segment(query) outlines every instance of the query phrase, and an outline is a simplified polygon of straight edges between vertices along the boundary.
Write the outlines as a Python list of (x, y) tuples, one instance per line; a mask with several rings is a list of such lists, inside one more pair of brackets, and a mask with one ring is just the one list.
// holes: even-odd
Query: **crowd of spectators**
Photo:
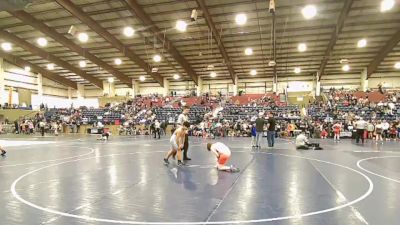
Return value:
[[(376, 138), (377, 133), (381, 133), (383, 139), (395, 139), (400, 138), (400, 126), (399, 122), (400, 110), (399, 93), (388, 93), (378, 102), (370, 100), (368, 95), (357, 96), (356, 92), (332, 89), (325, 93), (326, 99), (313, 102), (308, 106), (308, 110), (292, 105), (279, 105), (275, 99), (268, 95), (242, 103), (236, 100), (222, 96), (213, 96), (205, 95), (197, 99), (191, 106), (189, 117), (191, 124), (190, 134), (194, 136), (210, 137), (245, 136), (250, 137), (257, 118), (266, 117), (270, 114), (276, 118), (276, 137), (293, 137), (303, 130), (309, 137), (318, 138), (324, 138), (337, 136), (336, 140), (342, 137), (354, 137), (354, 130), (356, 130), (356, 122), (361, 118), (366, 121), (365, 129), (367, 138)], [(72, 106), (66, 109), (50, 109), (43, 107), (41, 112), (30, 118), (22, 118), (14, 122), (13, 132), (21, 134), (31, 134), (36, 131), (57, 133), (69, 128), (72, 133), (78, 132), (81, 125), (86, 124), (101, 128), (105, 125), (110, 124), (119, 125), (119, 135), (148, 135), (153, 134), (157, 137), (167, 133), (166, 126), (175, 124), (178, 116), (181, 112), (181, 106), (188, 104), (185, 99), (174, 96), (166, 97), (161, 97), (156, 94), (149, 96), (135, 98), (119, 104), (108, 104), (104, 107), (99, 109), (91, 109), (84, 107), (76, 109)], [(0, 128), (0, 132), (4, 132), (4, 123)], [(10, 120), (5, 122), (10, 124)]]

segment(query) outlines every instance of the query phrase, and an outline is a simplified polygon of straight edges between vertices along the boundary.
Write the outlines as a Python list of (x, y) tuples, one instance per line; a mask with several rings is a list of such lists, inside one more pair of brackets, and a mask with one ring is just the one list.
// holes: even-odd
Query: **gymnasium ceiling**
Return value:
[[(35, 0), (23, 11), (0, 11), (0, 43), (10, 42), (14, 48), (9, 52), (0, 50), (2, 56), (20, 66), (29, 65), (35, 70), (61, 79), (65, 78), (77, 83), (101, 85), (101, 81), (113, 76), (118, 84), (131, 84), (130, 78), (139, 81), (139, 76), (145, 76), (147, 82), (157, 82), (162, 84), (164, 77), (174, 81), (173, 74), (180, 74), (179, 80), (197, 81), (198, 76), (205, 80), (214, 79), (229, 79), (233, 82), (235, 75), (239, 78), (260, 78), (273, 77), (275, 68), (268, 66), (268, 61), (273, 60), (272, 39), (272, 15), (268, 10), (269, 1), (265, 0), (74, 0)], [(329, 80), (332, 75), (361, 74), (362, 70), (368, 67), (368, 73), (387, 72), (399, 72), (394, 66), (400, 59), (400, 0), (393, 0), (397, 3), (390, 11), (380, 12), (380, 0), (276, 0), (276, 68), (278, 79), (289, 77), (313, 77), (320, 70), (321, 80)], [(305, 19), (302, 14), (302, 8), (311, 3), (317, 7), (317, 15), (311, 19)], [(188, 22), (187, 31), (181, 32), (174, 27), (178, 19)], [(247, 14), (247, 23), (239, 26), (235, 21), (235, 16), (239, 13)], [(126, 37), (122, 31), (125, 26), (130, 26), (136, 31), (132, 37)], [(81, 43), (76, 36), (81, 32), (86, 32), (90, 39), (85, 43)], [(340, 59), (349, 59), (350, 71), (344, 73)], [(44, 37), (49, 42), (45, 48), (37, 44), (38, 37)], [(191, 21), (190, 17), (192, 9), (197, 9), (199, 13), (197, 21)], [(357, 42), (363, 38), (367, 39), (367, 47), (357, 49)], [(308, 49), (304, 52), (298, 52), (298, 43), (306, 43)], [(159, 53), (162, 57), (161, 62), (155, 63), (152, 57)], [(253, 49), (253, 55), (247, 56), (243, 51), (249, 47)], [(71, 36), (68, 32), (72, 24), (76, 29), (76, 34)], [(55, 69), (50, 71), (45, 67), (50, 63), (55, 63)], [(122, 65), (114, 65), (115, 57), (122, 60)], [(80, 60), (84, 60), (88, 63), (83, 69), (79, 65)], [(294, 74), (295, 67), (301, 67), (301, 73)], [(249, 75), (252, 69), (258, 71), (256, 76)], [(209, 77), (212, 71), (216, 72), (217, 78)], [(212, 70), (207, 69), (208, 65), (215, 66)], [(152, 68), (159, 68), (156, 73), (152, 72)]]

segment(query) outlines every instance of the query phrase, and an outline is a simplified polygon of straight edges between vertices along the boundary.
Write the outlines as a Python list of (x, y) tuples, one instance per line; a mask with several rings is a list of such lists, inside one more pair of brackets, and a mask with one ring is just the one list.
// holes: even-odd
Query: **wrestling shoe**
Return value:
[(169, 165), (169, 163), (168, 159), (164, 159), (166, 158), (162, 159), (164, 160), (164, 165)]

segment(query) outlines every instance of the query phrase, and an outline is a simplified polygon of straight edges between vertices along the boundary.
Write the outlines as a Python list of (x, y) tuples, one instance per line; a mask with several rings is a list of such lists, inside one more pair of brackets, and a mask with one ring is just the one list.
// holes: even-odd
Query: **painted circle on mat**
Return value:
[(377, 159), (381, 159), (396, 158), (400, 158), (400, 156), (383, 156), (379, 157), (373, 157), (362, 159), (357, 162), (357, 166), (364, 171), (371, 174), (376, 176), (393, 182), (400, 183), (400, 180), (395, 179), (385, 176), (384, 175), (373, 172), (372, 171), (367, 169), (361, 165), (363, 161), (364, 162), (369, 161)]
[[(16, 190), (16, 187), (19, 182), (26, 177), (42, 170), (56, 166), (79, 161), (98, 158), (127, 155), (134, 155), (140, 153), (149, 153), (147, 152), (134, 152), (136, 153), (113, 154), (67, 161), (43, 167), (29, 172), (22, 175), (13, 182), (11, 186), (11, 190), (12, 194), (16, 199), (25, 204), (32, 207), (45, 212), (54, 214), (61, 216), (90, 221), (119, 224), (136, 224), (159, 225), (163, 224), (170, 225), (174, 224), (179, 225), (192, 225), (215, 224), (233, 224), (254, 223), (258, 223), (276, 221), (293, 219), (297, 219), (310, 216), (317, 215), (334, 211), (353, 205), (363, 200), (371, 194), (373, 190), (373, 183), (369, 177), (361, 172), (346, 166), (327, 161), (311, 158), (299, 156), (281, 154), (267, 153), (262, 153), (264, 154), (275, 155), (302, 159), (314, 161), (342, 168), (357, 174), (365, 179), (369, 185), (368, 189), (364, 194), (357, 198), (344, 204), (339, 205), (335, 207), (325, 209), (316, 211), (293, 215), (278, 217), (261, 219), (228, 221), (190, 222), (151, 222), (141, 221), (119, 220), (115, 220), (103, 218), (98, 218), (82, 215), (72, 214), (67, 212), (63, 212), (47, 208), (28, 201), (21, 197)], [(150, 153), (159, 153), (164, 151), (156, 151)]]
[[(59, 161), (72, 159), (77, 158), (81, 158), (81, 157), (89, 155), (95, 152), (95, 149), (87, 147), (78, 147), (74, 146), (77, 148), (87, 149), (91, 150), (87, 153), (86, 153), (79, 155), (63, 158), (47, 160), (43, 161), (32, 162), (26, 163), (13, 164), (9, 165), (4, 165), (0, 166), (0, 168), (7, 167), (25, 166), (32, 165), (40, 164), (44, 163), (53, 162)], [(68, 147), (75, 147), (73, 146), (65, 146)]]

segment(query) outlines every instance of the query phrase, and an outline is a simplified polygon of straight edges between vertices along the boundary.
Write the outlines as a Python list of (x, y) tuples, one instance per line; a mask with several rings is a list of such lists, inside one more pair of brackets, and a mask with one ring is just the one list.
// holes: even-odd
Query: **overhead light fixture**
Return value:
[(214, 72), (211, 72), (210, 75), (210, 77), (214, 78), (218, 75)]
[(134, 35), (135, 31), (132, 27), (128, 26), (123, 29), (123, 34), (127, 37), (132, 37)]
[(270, 67), (272, 67), (276, 66), (276, 61), (272, 60), (271, 59), (268, 63), (269, 68)]
[(358, 41), (357, 46), (358, 48), (362, 48), (366, 47), (367, 43), (367, 40), (366, 39), (362, 39)]
[(24, 69), (26, 72), (30, 72), (31, 70), (32, 69), (28, 66), (25, 66)]
[(305, 52), (307, 49), (307, 45), (304, 43), (300, 43), (298, 46), (298, 51), (301, 52)]
[(340, 64), (348, 64), (349, 62), (349, 60), (347, 59), (342, 59), (338, 62), (340, 62)]
[(350, 70), (350, 66), (347, 64), (345, 65), (343, 65), (342, 70), (346, 72)]
[(185, 21), (179, 20), (176, 22), (176, 29), (181, 32), (185, 32), (187, 28), (187, 23)]
[(192, 21), (196, 21), (198, 16), (198, 11), (195, 9), (193, 9), (191, 13), (191, 19)]
[(257, 71), (254, 69), (250, 71), (250, 75), (254, 76), (257, 75)]
[(87, 33), (83, 32), (81, 33), (79, 33), (78, 36), (79, 41), (85, 43), (88, 41), (89, 37)]
[(71, 25), (68, 31), (68, 34), (70, 34), (74, 36), (75, 35), (77, 30), (75, 26), (73, 25)]
[(211, 64), (207, 66), (207, 70), (213, 70), (214, 69), (214, 65)]
[(294, 73), (298, 74), (301, 73), (301, 68), (299, 67), (295, 67), (294, 69)]
[(400, 69), (400, 62), (396, 62), (394, 66), (395, 69)]
[(86, 67), (87, 63), (86, 65), (86, 61), (82, 60), (80, 61), (79, 62), (79, 66), (83, 68), (84, 67)]
[(114, 78), (113, 77), (109, 77), (108, 80), (109, 83), (113, 83), (114, 82)]
[(173, 77), (176, 81), (177, 80), (181, 77), (177, 74), (174, 74)]
[(317, 12), (317, 10), (315, 6), (313, 5), (309, 5), (305, 6), (302, 10), (302, 14), (306, 19), (310, 19), (316, 16)]
[(157, 73), (158, 72), (158, 68), (157, 67), (153, 67), (151, 71), (153, 72), (151, 73)]
[(247, 16), (244, 14), (237, 14), (235, 18), (235, 20), (238, 25), (242, 25), (246, 24), (247, 20)]
[(47, 63), (47, 69), (50, 70), (54, 70), (54, 68), (55, 68), (53, 63), (49, 63), (48, 65)]
[(161, 56), (157, 54), (153, 56), (153, 60), (156, 62), (160, 62), (161, 60)]
[(146, 77), (144, 76), (140, 76), (139, 79), (141, 81), (145, 81), (146, 79)]
[(381, 12), (385, 12), (390, 10), (394, 7), (395, 3), (395, 0), (383, 0), (381, 3), (381, 9), (380, 7)]
[(121, 65), (122, 64), (122, 60), (120, 58), (116, 58), (114, 61), (115, 64), (117, 65)]
[(8, 42), (5, 42), (1, 44), (2, 49), (7, 52), (11, 51), (12, 49), (12, 44)]
[(253, 53), (253, 52), (252, 48), (246, 48), (245, 51), (245, 55), (252, 55)]
[(37, 39), (37, 42), (39, 46), (43, 47), (47, 46), (48, 42), (46, 38), (41, 37)]

